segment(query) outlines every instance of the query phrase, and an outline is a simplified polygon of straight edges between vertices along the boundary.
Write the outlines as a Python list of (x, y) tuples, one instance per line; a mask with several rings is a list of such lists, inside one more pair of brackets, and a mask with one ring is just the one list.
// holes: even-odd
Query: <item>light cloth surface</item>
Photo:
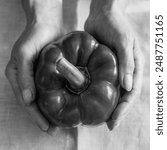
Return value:
[[(25, 22), (24, 14), (19, 0), (0, 0), (0, 150), (67, 150), (67, 147), (74, 142), (69, 133), (70, 131), (59, 130), (55, 135), (49, 135), (39, 130), (29, 118), (26, 113), (16, 100), (11, 88), (4, 74), (5, 67), (9, 59), (11, 50), (14, 43), (24, 28)], [(94, 128), (79, 127), (78, 138), (78, 149), (81, 150), (149, 150), (150, 146), (149, 145), (150, 140), (149, 133), (149, 104), (150, 106), (149, 97), (149, 0), (126, 0), (126, 12), (137, 35), (140, 43), (140, 46), (146, 59), (144, 74), (144, 78), (141, 99), (136, 100), (134, 107), (130, 111), (128, 115), (122, 122), (118, 128), (111, 132), (108, 131), (106, 125), (104, 125)], [(88, 14), (88, 10), (90, 1), (86, 0), (79, 1), (78, 14), (78, 29), (82, 30), (84, 22)], [(70, 14), (66, 14), (67, 19), (66, 22), (74, 23), (70, 18)], [(71, 0), (72, 4), (75, 0)], [(67, 11), (68, 7), (66, 7)], [(73, 28), (71, 24), (71, 28)]]

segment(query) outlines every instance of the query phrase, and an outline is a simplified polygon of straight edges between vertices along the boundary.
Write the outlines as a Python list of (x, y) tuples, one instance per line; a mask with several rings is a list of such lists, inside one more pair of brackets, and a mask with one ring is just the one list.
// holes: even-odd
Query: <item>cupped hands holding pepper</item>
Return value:
[[(28, 112), (30, 116), (37, 124), (41, 129), (45, 131), (49, 129), (49, 122), (43, 116), (38, 109), (35, 102), (36, 92), (34, 81), (34, 63), (38, 57), (41, 50), (45, 45), (57, 39), (64, 34), (62, 14), (62, 0), (28, 0), (26, 1), (22, 0), (23, 6), (27, 19), (27, 24), (25, 29), (20, 37), (15, 44), (12, 51), (10, 60), (6, 68), (6, 75), (10, 83), (17, 98)], [(126, 91), (120, 99), (118, 104), (111, 117), (107, 124), (110, 130), (117, 126), (127, 113), (130, 108), (134, 102), (140, 95), (141, 88), (142, 84), (142, 79), (143, 67), (144, 63), (143, 56), (136, 39), (133, 33), (131, 28), (126, 19), (124, 14), (120, 10), (115, 0), (92, 0), (90, 10), (90, 12), (85, 24), (85, 30), (95, 37), (99, 42), (107, 46), (112, 49), (114, 48), (118, 58), (119, 64), (119, 81), (122, 88)]]

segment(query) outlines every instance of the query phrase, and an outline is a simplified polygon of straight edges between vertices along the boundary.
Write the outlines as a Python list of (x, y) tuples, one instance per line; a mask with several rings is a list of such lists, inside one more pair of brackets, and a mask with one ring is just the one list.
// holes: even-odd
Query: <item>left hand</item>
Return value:
[[(115, 8), (110, 11), (106, 10), (100, 11), (98, 9), (94, 9), (95, 11), (91, 11), (85, 24), (85, 30), (94, 36), (101, 43), (106, 45), (112, 49), (113, 47), (116, 49), (116, 53), (118, 57), (119, 65), (119, 79), (122, 89), (123, 87), (126, 91), (121, 98), (120, 97), (119, 103), (116, 108), (112, 114), (111, 118), (107, 123), (108, 126), (110, 130), (119, 125), (121, 120), (125, 117), (133, 103), (135, 99), (137, 99), (140, 95), (141, 90), (143, 73), (144, 61), (142, 53), (137, 42), (137, 40), (131, 28), (126, 19), (124, 14), (116, 8)], [(97, 10), (98, 10), (98, 12), (94, 12)]]

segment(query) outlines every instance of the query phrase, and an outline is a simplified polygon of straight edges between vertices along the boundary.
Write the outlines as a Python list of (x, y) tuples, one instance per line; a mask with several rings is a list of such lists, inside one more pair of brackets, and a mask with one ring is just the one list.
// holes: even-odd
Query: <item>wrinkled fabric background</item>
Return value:
[[(4, 74), (5, 67), (10, 57), (10, 53), (13, 45), (23, 30), (25, 25), (25, 17), (19, 0), (0, 0), (0, 150), (68, 150), (68, 145), (76, 143), (69, 135), (69, 131), (58, 130), (55, 134), (49, 135), (39, 130), (30, 119), (26, 113), (16, 100), (9, 84)], [(105, 124), (101, 126), (94, 128), (79, 127), (78, 132), (78, 149), (81, 150), (149, 150), (150, 148), (149, 144), (150, 140), (149, 125), (149, 108), (150, 104), (149, 99), (150, 99), (149, 92), (149, 25), (149, 0), (125, 0), (123, 4), (129, 19), (136, 33), (142, 50), (146, 59), (144, 74), (144, 78), (141, 99), (137, 99), (134, 106), (118, 128), (111, 132), (109, 132)], [(84, 22), (88, 14), (89, 8), (90, 0), (80, 0), (78, 7), (78, 24), (77, 29), (82, 30)], [(74, 12), (64, 14), (64, 21), (69, 31), (74, 29), (76, 20), (76, 18), (71, 16), (76, 13)], [(75, 0), (64, 0), (66, 7), (64, 7), (65, 12), (68, 12), (69, 6), (71, 3), (74, 8), (76, 4)]]

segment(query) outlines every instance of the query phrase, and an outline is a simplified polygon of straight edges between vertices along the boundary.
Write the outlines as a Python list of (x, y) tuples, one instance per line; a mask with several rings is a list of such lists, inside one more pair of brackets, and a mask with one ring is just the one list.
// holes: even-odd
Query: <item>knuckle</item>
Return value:
[(18, 76), (18, 81), (20, 85), (22, 88), (23, 89), (35, 89), (34, 81), (32, 73), (31, 73), (27, 71), (25, 73), (25, 70), (21, 69), (23, 70), (19, 70), (18, 74), (17, 78)]
[(125, 69), (129, 72), (131, 73), (132, 71), (133, 73), (134, 67), (135, 69), (134, 62), (130, 61), (127, 61), (125, 65)]
[(18, 57), (20, 58), (18, 58), (19, 64), (18, 65), (20, 70), (24, 70), (30, 68), (27, 66), (33, 66), (33, 61), (34, 57), (32, 56), (31, 55), (29, 52), (22, 50), (21, 50)]
[(121, 68), (128, 73), (132, 73), (135, 67), (134, 61), (129, 59), (130, 60), (127, 59), (125, 59), (121, 61), (120, 64)]
[(121, 41), (123, 46), (126, 47), (127, 47), (127, 43), (128, 43), (133, 40), (133, 37), (131, 33), (129, 32), (130, 33), (125, 33), (120, 36), (120, 41)]
[(140, 51), (139, 51), (137, 56), (139, 60), (139, 64), (143, 67), (145, 63), (145, 59), (144, 54)]
[(18, 81), (21, 86), (25, 86), (26, 84), (30, 84), (28, 78), (29, 80), (28, 75), (23, 71), (25, 70), (20, 69), (18, 73), (18, 74), (17, 78), (18, 76)]
[(18, 50), (18, 53), (19, 59), (25, 59), (26, 55), (27, 50), (28, 51), (26, 47), (24, 46), (20, 46)]
[(22, 62), (29, 60), (31, 60), (31, 59), (33, 56), (33, 51), (29, 49), (31, 49), (30, 45), (29, 47), (25, 45), (23, 45), (19, 47), (21, 48), (18, 49), (18, 56), (19, 58), (18, 59)]
[(23, 74), (23, 72), (20, 68), (18, 71), (18, 76), (17, 74), (18, 80), (20, 83), (21, 84), (23, 84), (25, 81), (25, 74)]

